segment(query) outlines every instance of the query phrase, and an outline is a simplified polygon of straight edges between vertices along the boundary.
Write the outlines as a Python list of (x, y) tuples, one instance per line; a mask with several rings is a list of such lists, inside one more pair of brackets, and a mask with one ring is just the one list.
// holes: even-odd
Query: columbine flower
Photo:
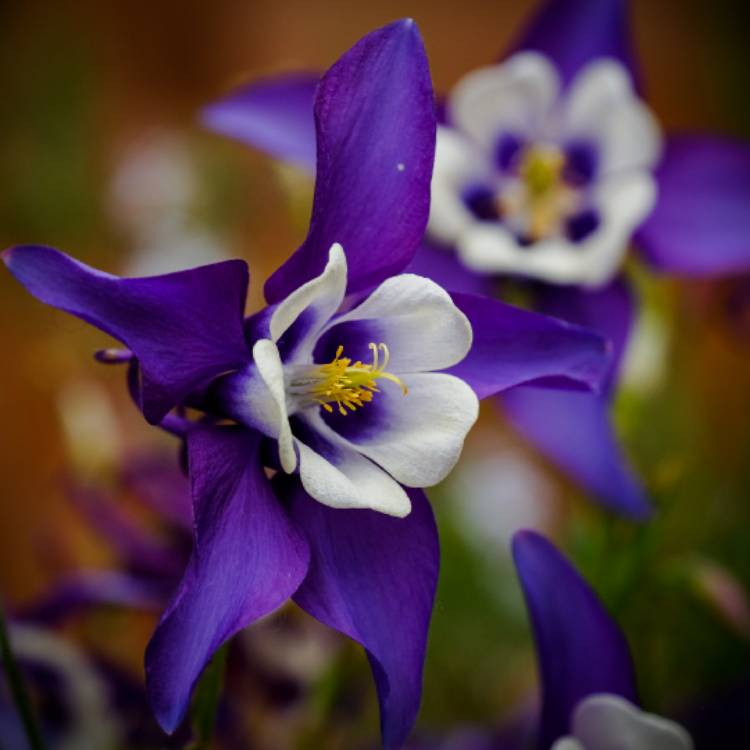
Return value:
[(626, 639), (589, 586), (570, 563), (540, 534), (528, 530), (516, 533), (513, 543), (513, 555), (530, 616), (537, 651), (542, 690), (542, 704), (536, 746), (543, 750), (607, 750), (612, 747), (612, 738), (617, 738), (617, 746), (629, 750), (692, 750), (693, 744), (687, 732), (674, 722), (644, 712), (637, 708), (635, 673)]
[[(609, 419), (609, 403), (634, 317), (633, 299), (620, 271), (630, 239), (635, 238), (645, 260), (657, 270), (687, 276), (715, 275), (745, 270), (750, 266), (750, 211), (750, 148), (717, 137), (669, 136), (663, 141), (653, 116), (642, 100), (629, 38), (626, 0), (547, 0), (507, 60), (467, 75), (447, 98), (439, 133), (428, 238), (409, 269), (439, 281), (447, 290), (493, 295), (498, 272), (535, 281), (532, 291), (538, 310), (602, 332), (616, 347), (607, 388), (602, 396), (567, 391), (547, 392), (524, 386), (502, 395), (503, 410), (520, 431), (556, 463), (611, 508), (638, 518), (650, 512), (640, 483), (622, 454)], [(203, 120), (209, 127), (310, 169), (315, 169), (312, 101), (316, 75), (296, 74), (252, 84), (206, 110)]]
[[(427, 222), (435, 133), (434, 100), (422, 43), (413, 21), (401, 21), (372, 33), (344, 55), (320, 81), (315, 98), (318, 172), (309, 237), (265, 285), (269, 307), (243, 320), (248, 277), (244, 262), (230, 261), (157, 277), (124, 279), (97, 271), (49, 248), (31, 246), (9, 249), (3, 257), (13, 275), (37, 298), (86, 320), (123, 342), (128, 351), (104, 350), (99, 360), (130, 363), (130, 387), (147, 420), (185, 438), (196, 536), (188, 568), (146, 651), (146, 671), (151, 704), (162, 727), (172, 732), (182, 719), (198, 676), (217, 648), (238, 631), (291, 598), (311, 615), (364, 645), (373, 666), (385, 745), (399, 746), (409, 732), (419, 706), (423, 660), (438, 571), (438, 539), (431, 508), (421, 488), (438, 481), (450, 470), (477, 412), (477, 399), (532, 380), (547, 388), (597, 387), (610, 354), (601, 338), (582, 329), (470, 294), (449, 295), (428, 279), (400, 274), (412, 259)], [(198, 421), (186, 421), (177, 406), (204, 412)], [(281, 468), (270, 481), (266, 468)]]
[(513, 273), (552, 283), (598, 287), (610, 281), (618, 272), (630, 235), (653, 208), (657, 188), (651, 172), (660, 153), (660, 136), (654, 119), (636, 95), (627, 69), (614, 59), (596, 60), (583, 67), (564, 89), (554, 63), (539, 52), (525, 51), (512, 56), (507, 62), (478, 70), (464, 77), (449, 95), (446, 108), (451, 125), (439, 127), (428, 234), (435, 240), (455, 248), (465, 266), (483, 273)]

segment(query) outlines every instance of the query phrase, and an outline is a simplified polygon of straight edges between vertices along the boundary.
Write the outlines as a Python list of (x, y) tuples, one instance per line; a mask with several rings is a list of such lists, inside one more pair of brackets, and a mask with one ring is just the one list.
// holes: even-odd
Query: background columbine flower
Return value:
[(542, 690), (542, 705), (537, 738), (538, 750), (609, 750), (615, 737), (619, 747), (629, 750), (690, 750), (693, 744), (686, 732), (673, 722), (642, 712), (636, 707), (637, 697), (633, 663), (625, 637), (606, 611), (594, 592), (573, 567), (543, 536), (531, 531), (517, 532), (513, 542), (514, 560), (529, 612), (537, 650)]
[[(198, 676), (215, 651), (237, 631), (292, 598), (311, 615), (364, 645), (371, 662), (380, 701), (383, 738), (387, 746), (399, 746), (411, 728), (420, 702), (422, 665), (438, 570), (438, 540), (431, 509), (421, 489), (400, 486), (437, 482), (449, 469), (476, 414), (476, 400), (526, 381), (540, 381), (549, 387), (597, 387), (609, 357), (603, 339), (581, 329), (480, 297), (446, 294), (431, 281), (400, 273), (413, 257), (427, 221), (435, 132), (434, 102), (426, 59), (415, 24), (405, 20), (371, 33), (346, 53), (319, 82), (315, 101), (318, 173), (310, 230), (304, 243), (265, 285), (269, 307), (244, 320), (247, 266), (236, 260), (156, 277), (123, 279), (90, 268), (48, 247), (16, 247), (3, 255), (8, 268), (33, 295), (106, 331), (128, 347), (128, 352), (104, 351), (102, 361), (130, 361), (130, 387), (147, 420), (185, 438), (196, 536), (186, 572), (149, 645), (145, 660), (152, 709), (167, 732), (179, 726)], [(182, 406), (202, 411), (199, 422), (185, 420)], [(266, 468), (282, 468), (270, 481)]]
[[(615, 354), (603, 396), (570, 392), (544, 393), (525, 385), (502, 395), (502, 407), (512, 423), (550, 459), (612, 509), (638, 518), (649, 513), (644, 491), (618, 444), (609, 416), (609, 406), (634, 318), (634, 300), (620, 270), (630, 239), (635, 237), (643, 258), (656, 270), (688, 276), (718, 275), (747, 269), (750, 264), (750, 215), (745, 208), (750, 197), (750, 149), (745, 145), (710, 136), (661, 136), (656, 121), (643, 101), (628, 28), (626, 0), (547, 0), (504, 62), (467, 75), (447, 98), (439, 134), (428, 239), (409, 269), (436, 279), (444, 288), (493, 295), (498, 272), (536, 282), (527, 289), (538, 310), (596, 330), (614, 342)], [(299, 74), (248, 86), (206, 110), (203, 121), (211, 128), (311, 169), (313, 75)]]

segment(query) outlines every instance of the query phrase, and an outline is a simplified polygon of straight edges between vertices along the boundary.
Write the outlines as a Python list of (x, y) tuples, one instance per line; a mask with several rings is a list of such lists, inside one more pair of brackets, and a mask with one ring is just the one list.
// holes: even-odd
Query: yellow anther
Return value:
[(347, 410), (353, 411), (372, 401), (374, 393), (378, 392), (377, 380), (382, 378), (398, 384), (405, 396), (409, 390), (398, 377), (386, 371), (390, 356), (387, 346), (383, 343), (378, 344), (370, 343), (369, 348), (372, 353), (372, 362), (368, 364), (358, 361), (352, 363), (351, 359), (343, 356), (344, 349), (342, 345), (338, 346), (334, 359), (330, 363), (319, 366), (309, 380), (305, 383), (309, 397), (331, 414), (334, 410), (334, 404), (341, 415), (347, 415)]

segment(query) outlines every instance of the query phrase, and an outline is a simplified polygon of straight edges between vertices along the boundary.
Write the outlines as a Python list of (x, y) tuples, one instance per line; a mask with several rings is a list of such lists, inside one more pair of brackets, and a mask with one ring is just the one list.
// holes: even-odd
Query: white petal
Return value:
[(679, 725), (669, 720), (642, 711), (619, 696), (604, 694), (589, 696), (577, 706), (573, 716), (573, 733), (582, 743), (587, 750), (691, 750), (694, 744), (687, 732)]
[(479, 271), (513, 273), (557, 284), (572, 284), (596, 287), (604, 285), (616, 275), (622, 263), (632, 233), (651, 210), (656, 198), (656, 184), (650, 173), (642, 172), (606, 181), (596, 190), (595, 203), (601, 220), (598, 228), (582, 241), (575, 243), (563, 238), (545, 240), (529, 246), (520, 246), (512, 235), (500, 225), (485, 223), (473, 228), (458, 242), (458, 249), (466, 265)]
[(559, 92), (559, 81), (555, 68), (544, 56), (533, 52), (524, 52), (513, 56), (504, 63), (482, 68), (470, 73), (460, 80), (451, 93), (448, 100), (449, 117), (455, 125), (489, 150), (493, 150), (501, 133), (510, 132), (533, 138), (544, 137), (543, 128), (546, 124)]
[(579, 741), (571, 737), (563, 737), (556, 741), (550, 750), (588, 750)]
[(370, 509), (397, 517), (407, 516), (411, 509), (411, 502), (404, 489), (385, 472), (356, 451), (341, 444), (326, 446), (325, 457), (301, 440), (296, 439), (300, 460), (300, 478), (304, 488), (311, 497), (328, 506), (341, 509), (348, 508)]
[(614, 60), (600, 60), (585, 67), (574, 81), (566, 101), (563, 119), (563, 134), (566, 139), (581, 138), (593, 142), (600, 150), (600, 169), (603, 174), (629, 169), (649, 169), (658, 161), (661, 150), (661, 133), (656, 119), (634, 92), (629, 74), (623, 66)]
[(330, 249), (328, 262), (322, 274), (304, 284), (287, 297), (275, 310), (270, 321), (270, 338), (275, 342), (305, 313), (305, 333), (302, 341), (296, 346), (292, 361), (299, 361), (309, 358), (318, 334), (321, 329), (340, 306), (344, 298), (347, 282), (347, 265), (345, 253), (340, 244), (334, 243)]
[(259, 375), (267, 390), (266, 398), (261, 394), (248, 394), (247, 409), (253, 414), (249, 417), (252, 423), (265, 425), (264, 432), (278, 440), (279, 457), (282, 468), (288, 474), (296, 469), (296, 456), (287, 411), (283, 368), (278, 349), (273, 341), (261, 339), (253, 346), (253, 359)]
[(438, 126), (435, 159), (431, 188), (431, 200), (427, 232), (434, 238), (447, 244), (453, 244), (462, 233), (477, 220), (464, 202), (462, 195), (467, 186), (482, 181), (488, 168), (488, 159), (471, 142), (458, 132), (449, 128)]
[[(375, 403), (364, 405), (363, 410), (372, 409), (375, 422), (358, 437), (350, 436), (346, 444), (374, 461), (399, 482), (409, 487), (430, 487), (443, 480), (454, 467), (461, 453), (466, 435), (478, 417), (478, 400), (472, 389), (460, 379), (450, 375), (438, 373), (419, 373), (403, 377), (409, 391), (405, 396), (398, 386), (389, 382), (379, 385), (382, 391), (374, 395)], [(323, 436), (330, 440), (344, 440), (325, 423), (318, 412), (310, 415), (310, 421)], [(367, 418), (367, 413), (346, 416), (346, 419)]]
[(373, 332), (377, 331), (378, 340), (372, 343), (386, 343), (390, 353), (388, 371), (398, 374), (445, 369), (461, 361), (470, 350), (473, 336), (470, 323), (445, 290), (430, 279), (412, 274), (402, 274), (386, 280), (365, 300), (351, 311), (332, 321), (329, 329), (342, 322), (361, 320), (373, 320)]

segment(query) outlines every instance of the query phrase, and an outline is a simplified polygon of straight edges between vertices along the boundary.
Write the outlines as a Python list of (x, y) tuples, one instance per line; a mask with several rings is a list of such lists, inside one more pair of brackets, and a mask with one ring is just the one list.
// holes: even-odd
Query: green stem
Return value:
[(24, 678), (13, 653), (10, 643), (6, 619), (2, 604), (0, 601), (0, 650), (6, 678), (14, 704), (21, 718), (31, 750), (44, 750), (45, 746), (42, 737), (39, 725), (34, 712)]
[(226, 663), (228, 644), (224, 644), (216, 653), (206, 669), (199, 683), (193, 703), (192, 714), (195, 742), (189, 746), (189, 750), (209, 750), (215, 727), (217, 709), (223, 686)]

